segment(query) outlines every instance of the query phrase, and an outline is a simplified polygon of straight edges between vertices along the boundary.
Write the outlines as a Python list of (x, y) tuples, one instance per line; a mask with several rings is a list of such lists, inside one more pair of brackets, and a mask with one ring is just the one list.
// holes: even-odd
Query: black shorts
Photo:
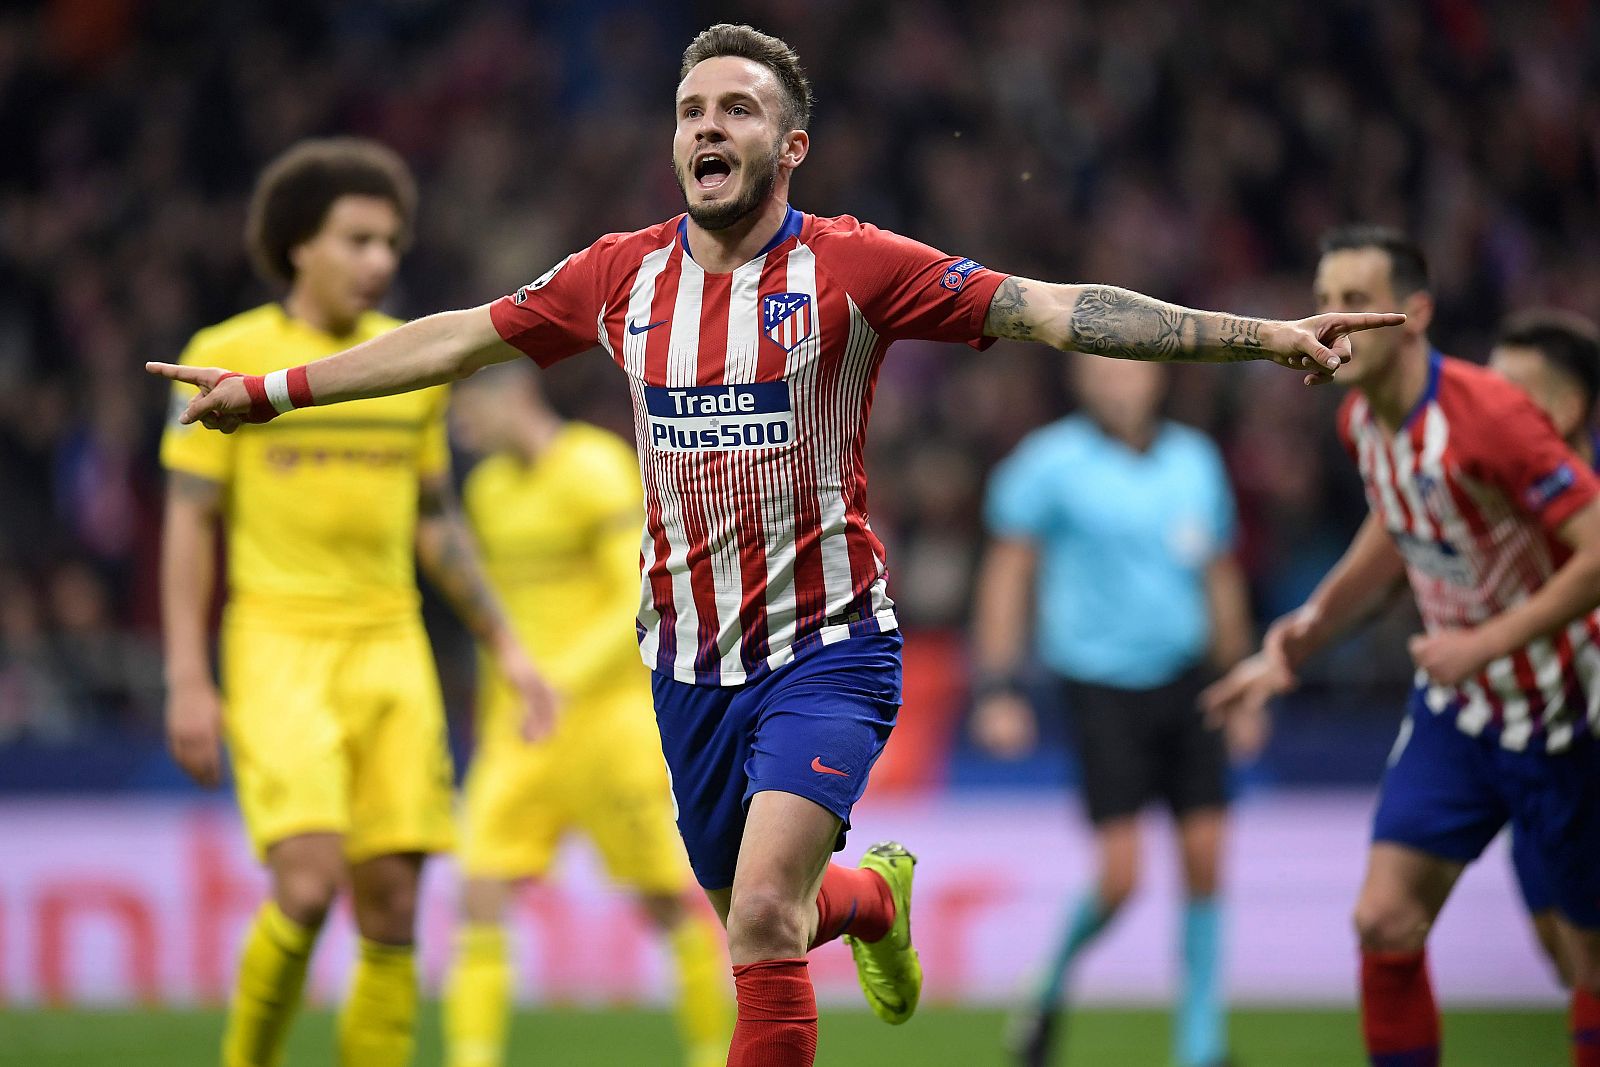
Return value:
[(1138, 813), (1149, 801), (1160, 799), (1177, 818), (1199, 809), (1226, 806), (1228, 760), (1221, 731), (1207, 727), (1196, 702), (1205, 682), (1204, 672), (1196, 666), (1166, 685), (1147, 690), (1123, 689), (1063, 679), (1061, 689), (1081, 765), (1085, 803), (1093, 825)]

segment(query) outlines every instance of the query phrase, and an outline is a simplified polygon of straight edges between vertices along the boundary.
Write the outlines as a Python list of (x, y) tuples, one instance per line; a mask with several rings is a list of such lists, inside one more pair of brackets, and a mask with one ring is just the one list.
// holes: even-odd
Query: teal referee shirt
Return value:
[(1078, 681), (1130, 689), (1150, 689), (1170, 682), (1205, 656), (1212, 636), (1204, 577), (1211, 561), (1231, 548), (1235, 530), (1235, 506), (1219, 452), (1207, 436), (1185, 426), (1163, 421), (1151, 446), (1142, 453), (1103, 432), (1093, 420), (1077, 414), (1033, 432), (995, 471), (987, 491), (986, 520), (992, 535), (1034, 542), (1039, 555), (1036, 637), (1040, 658), (1052, 671)]

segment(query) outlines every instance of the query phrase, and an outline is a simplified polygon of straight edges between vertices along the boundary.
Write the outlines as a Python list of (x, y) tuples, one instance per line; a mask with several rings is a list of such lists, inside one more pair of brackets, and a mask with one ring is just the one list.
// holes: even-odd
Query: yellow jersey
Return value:
[(553, 687), (570, 699), (616, 684), (640, 685), (647, 677), (638, 653), (635, 623), (640, 597), (639, 559), (644, 499), (635, 453), (629, 444), (611, 433), (583, 423), (568, 422), (533, 463), (506, 452), (488, 457), (472, 470), (463, 489), (464, 510), (476, 536), (488, 579), (504, 605), (515, 631)]
[[(293, 411), (263, 425), (246, 425), (230, 435), (170, 420), (160, 445), (163, 467), (221, 483), (227, 536), (229, 621), (289, 626), (368, 626), (415, 617), (419, 606), (414, 559), (420, 478), (448, 471), (447, 387), (439, 386), (411, 393)], [(182, 364), (225, 367), (247, 374), (264, 374), (334, 354), (394, 328), (399, 321), (373, 311), (363, 315), (350, 335), (335, 338), (289, 316), (281, 305), (269, 303), (196, 333), (181, 357)], [(175, 382), (174, 412), (180, 412), (194, 393), (192, 387)]]

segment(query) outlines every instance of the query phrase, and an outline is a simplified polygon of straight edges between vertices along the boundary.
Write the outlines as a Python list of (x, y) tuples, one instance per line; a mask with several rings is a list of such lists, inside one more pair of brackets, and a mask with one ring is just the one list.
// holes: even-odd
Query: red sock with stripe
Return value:
[(805, 958), (758, 961), (733, 967), (737, 1008), (737, 1019), (728, 1054), (727, 1067), (813, 1067), (818, 1041), (818, 1020), (815, 996)]
[(1572, 1051), (1572, 1064), (1576, 1067), (1600, 1067), (1600, 999), (1595, 993), (1580, 989), (1573, 994), (1570, 1012)]
[(1438, 1067), (1440, 1059), (1440, 1024), (1428, 970), (1426, 953), (1425, 949), (1412, 952), (1363, 951), (1361, 959), (1361, 1009), (1364, 1039), (1372, 1067)]
[(885, 880), (875, 871), (863, 868), (851, 868), (830, 864), (826, 869), (817, 899), (818, 925), (811, 949), (848, 933), (867, 942), (877, 941), (887, 934), (895, 919), (895, 909), (892, 896)]

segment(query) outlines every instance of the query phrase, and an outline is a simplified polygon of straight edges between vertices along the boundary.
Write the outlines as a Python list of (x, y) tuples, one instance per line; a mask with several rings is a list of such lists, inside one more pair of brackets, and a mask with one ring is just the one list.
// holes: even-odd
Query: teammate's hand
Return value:
[(1236, 759), (1247, 760), (1254, 757), (1265, 744), (1270, 731), (1268, 703), (1272, 698), (1292, 690), (1298, 681), (1283, 659), (1266, 649), (1237, 663), (1223, 678), (1204, 689), (1198, 701), (1210, 727), (1224, 729), (1230, 752)]
[(1335, 371), (1351, 358), (1350, 334), (1366, 330), (1400, 325), (1405, 322), (1405, 315), (1397, 313), (1327, 313), (1295, 321), (1274, 324), (1275, 329), (1263, 331), (1263, 340), (1268, 358), (1291, 369), (1308, 369), (1313, 372), (1303, 378), (1306, 385), (1322, 384), (1333, 381)]
[(1262, 652), (1283, 664), (1291, 674), (1315, 651), (1314, 630), (1321, 617), (1321, 610), (1312, 604), (1306, 604), (1275, 621), (1268, 629), (1263, 641)]
[(496, 654), (499, 665), (509, 683), (518, 694), (524, 708), (521, 731), (522, 739), (530, 744), (544, 741), (554, 731), (560, 699), (513, 638), (499, 641)]
[(222, 773), (221, 745), (222, 727), (221, 699), (215, 687), (208, 679), (169, 686), (165, 716), (168, 747), (178, 765), (194, 781), (208, 789), (220, 785)]
[(236, 373), (219, 368), (201, 368), (157, 362), (147, 362), (144, 369), (155, 375), (197, 386), (199, 391), (179, 417), (179, 423), (186, 425), (199, 421), (208, 428), (230, 434), (251, 418), (252, 404), (242, 377)]
[(1015, 693), (999, 693), (983, 699), (975, 706), (971, 728), (974, 737), (983, 748), (994, 756), (1004, 759), (1017, 759), (1030, 753), (1037, 743), (1037, 723), (1031, 707), (1025, 698)]
[(1486, 646), (1479, 629), (1447, 629), (1431, 633), (1414, 635), (1409, 641), (1408, 648), (1414, 663), (1435, 683), (1446, 686), (1458, 685), (1482, 671), (1494, 657), (1494, 650)]

